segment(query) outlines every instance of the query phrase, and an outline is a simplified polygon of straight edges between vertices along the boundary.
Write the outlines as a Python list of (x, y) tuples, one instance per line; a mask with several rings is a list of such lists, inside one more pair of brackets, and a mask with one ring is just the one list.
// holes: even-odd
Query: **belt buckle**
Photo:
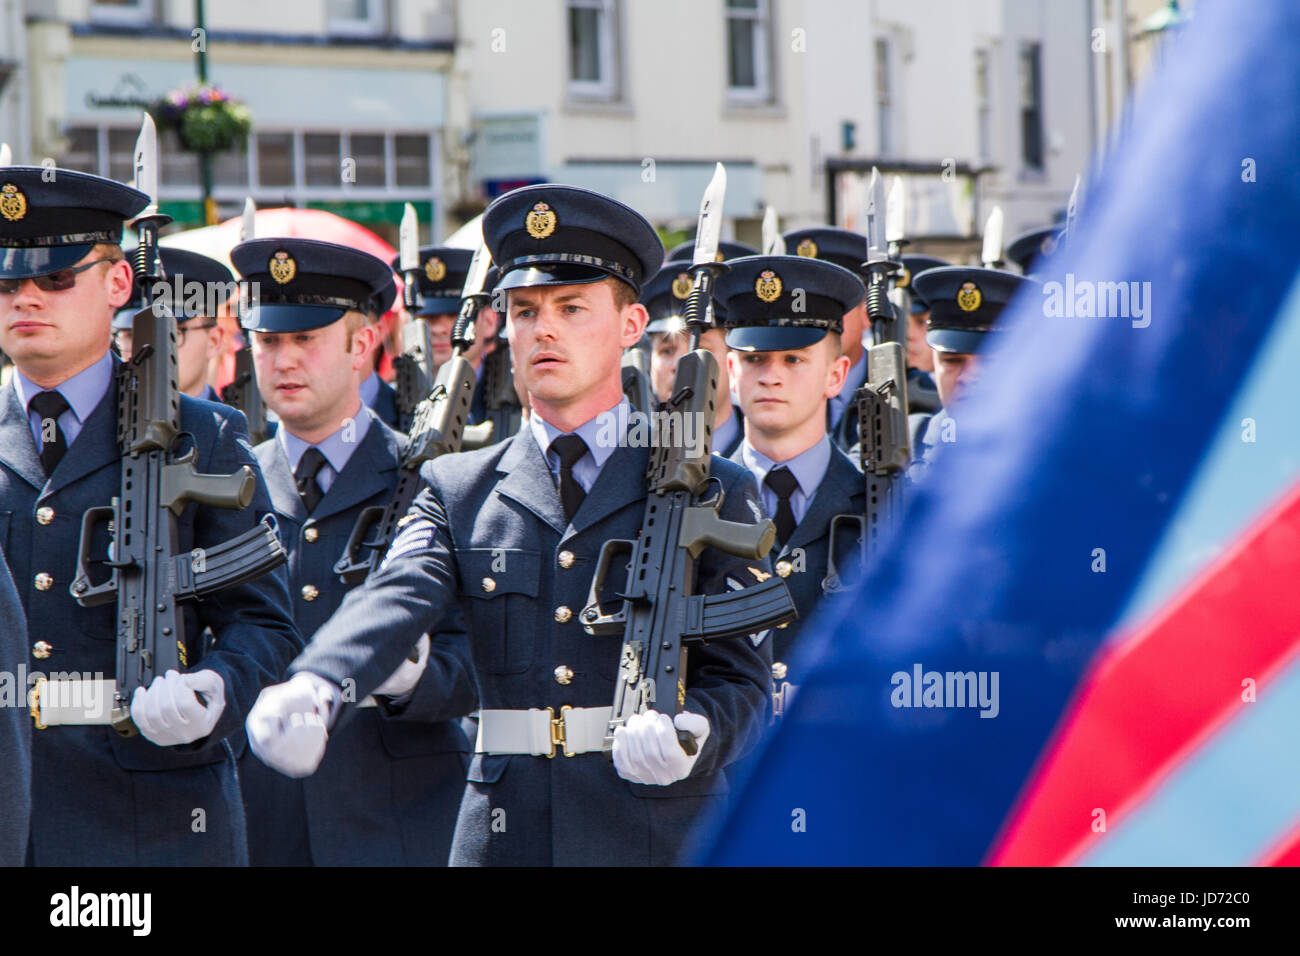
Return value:
[(550, 735), (551, 751), (546, 755), (548, 759), (556, 757), (557, 744), (565, 757), (571, 757), (577, 754), (569, 750), (567, 745), (565, 725), (565, 714), (573, 708), (569, 705), (563, 705), (560, 710), (561, 716), (558, 718), (554, 717), (554, 709), (550, 707), (545, 709), (550, 717)]
[(40, 706), (40, 687), (46, 681), (46, 677), (37, 677), (32, 688), (29, 692), (29, 710), (34, 721), (35, 729), (40, 730), (47, 729), (47, 725), (41, 721)]

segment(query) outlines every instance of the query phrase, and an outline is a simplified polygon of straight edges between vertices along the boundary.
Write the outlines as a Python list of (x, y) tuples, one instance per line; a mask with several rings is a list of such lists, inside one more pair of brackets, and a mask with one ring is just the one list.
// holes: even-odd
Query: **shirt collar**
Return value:
[(624, 396), (616, 406), (600, 413), (570, 432), (563, 432), (543, 419), (536, 411), (528, 417), (530, 429), (544, 457), (547, 457), (551, 443), (562, 434), (576, 434), (583, 439), (597, 467), (602, 467), (620, 442), (609, 440), (611, 433), (620, 439), (626, 434), (632, 407)]
[[(345, 422), (339, 429), (315, 445), (324, 455), (331, 469), (338, 475), (342, 472), (354, 451), (359, 447), (369, 429), (372, 417), (372, 411), (363, 403), (359, 413), (349, 432), (349, 424)], [(295, 472), (303, 454), (312, 445), (292, 433), (282, 422), (277, 430), (277, 434), (290, 465), (291, 472)]]
[[(55, 388), (68, 403), (78, 422), (83, 424), (103, 398), (113, 380), (114, 374), (113, 357), (107, 350), (100, 359), (82, 371), (61, 383)], [(43, 389), (32, 382), (15, 368), (13, 380), (17, 396), (27, 412), (30, 400)]]
[(360, 397), (363, 405), (369, 407), (373, 405), (379, 393), (381, 380), (377, 372), (372, 371), (369, 376), (360, 383)]
[(775, 462), (755, 449), (746, 438), (741, 447), (742, 460), (748, 470), (758, 476), (760, 487), (771, 469), (783, 466), (788, 468), (796, 479), (803, 494), (811, 496), (824, 478), (831, 459), (831, 444), (828, 435), (823, 435), (819, 441), (803, 452), (784, 462)]

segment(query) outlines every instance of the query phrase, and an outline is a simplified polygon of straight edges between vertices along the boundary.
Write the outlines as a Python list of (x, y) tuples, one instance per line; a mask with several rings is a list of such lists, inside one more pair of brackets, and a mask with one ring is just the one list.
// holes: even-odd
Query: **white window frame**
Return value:
[[(875, 127), (878, 154), (882, 156), (893, 156), (898, 154), (897, 135), (897, 89), (895, 63), (895, 44), (890, 36), (882, 34), (874, 37), (872, 45), (872, 74), (874, 89), (874, 101)], [(882, 73), (880, 61), (880, 55), (882, 48), (884, 52), (883, 77), (885, 86), (881, 88), (880, 80)]]
[[(572, 9), (594, 9), (599, 14), (597, 40), (599, 63), (602, 69), (602, 75), (598, 81), (577, 80), (568, 76), (567, 85), (569, 94), (575, 98), (597, 100), (615, 100), (618, 94), (618, 29), (616, 0), (565, 0), (565, 28), (567, 41), (569, 15)], [(571, 59), (572, 50), (567, 50), (566, 62)]]
[(136, 0), (128, 7), (121, 4), (99, 3), (91, 0), (89, 7), (89, 19), (96, 23), (126, 25), (137, 25), (151, 22), (155, 16), (155, 0)]
[(325, 9), (327, 34), (335, 36), (359, 36), (369, 37), (383, 35), (385, 28), (385, 0), (366, 0), (368, 14), (363, 18), (344, 18), (332, 16), (329, 12), (329, 5), (327, 0)]
[[(731, 85), (729, 64), (730, 48), (724, 50), (724, 56), (728, 58), (727, 97), (732, 104), (767, 104), (773, 101), (771, 27), (771, 0), (757, 0), (756, 9), (733, 8), (724, 1), (724, 12), (728, 28), (732, 19), (754, 21), (754, 42), (753, 47), (755, 60), (753, 64), (755, 83), (754, 87), (736, 87)], [(724, 29), (724, 44), (729, 42), (729, 29)]]
[(975, 65), (976, 138), (977, 136), (976, 151), (981, 162), (987, 163), (992, 162), (994, 153), (993, 144), (994, 131), (993, 126), (993, 57), (992, 50), (987, 47), (977, 47), (974, 54)]

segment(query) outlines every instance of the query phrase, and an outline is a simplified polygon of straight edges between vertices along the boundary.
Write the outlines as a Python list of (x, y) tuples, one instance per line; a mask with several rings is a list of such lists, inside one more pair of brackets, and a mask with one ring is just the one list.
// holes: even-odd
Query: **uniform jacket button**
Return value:
[(55, 517), (55, 513), (52, 507), (43, 506), (36, 511), (36, 519), (39, 524), (44, 525), (49, 525)]
[(40, 659), (45, 659), (49, 657), (53, 649), (52, 645), (44, 641), (37, 641), (32, 648), (32, 653), (35, 658)]
[(480, 584), (484, 592), (491, 593), (496, 589), (496, 583), (494, 579), (490, 577), (485, 577)]
[(775, 569), (776, 572), (779, 577), (784, 578), (788, 577), (792, 572), (793, 568), (790, 562), (782, 560), (777, 562)]
[(563, 685), (569, 685), (575, 673), (572, 669), (564, 665), (560, 665), (554, 669), (554, 677), (557, 683)]
[(34, 582), (37, 589), (43, 591), (48, 591), (53, 584), (53, 578), (48, 572), (40, 572), (35, 575)]
[(309, 543), (317, 541), (319, 536), (319, 530), (314, 526), (306, 528), (303, 533), (304, 539)]
[(783, 680), (786, 678), (788, 671), (787, 665), (782, 662), (776, 661), (772, 666), (772, 675), (775, 680)]
[(575, 561), (575, 556), (571, 551), (565, 550), (559, 553), (558, 558), (558, 563), (561, 567), (566, 569), (572, 567)]
[(303, 586), (301, 589), (301, 596), (307, 601), (313, 601), (318, 597), (319, 593), (318, 589), (313, 585), (308, 584)]
[(569, 607), (562, 605), (557, 607), (554, 613), (554, 617), (557, 622), (562, 623), (568, 622), (572, 616), (572, 612)]

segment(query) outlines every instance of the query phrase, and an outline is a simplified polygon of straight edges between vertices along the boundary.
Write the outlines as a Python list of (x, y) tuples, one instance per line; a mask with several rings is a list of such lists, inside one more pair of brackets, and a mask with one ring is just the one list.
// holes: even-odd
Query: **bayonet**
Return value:
[(0, 166), (8, 166), (13, 164), (12, 159), (12, 151), (8, 143), (0, 143)]
[(1081, 210), (1082, 196), (1082, 181), (1080, 173), (1076, 176), (1067, 206), (1066, 223), (1062, 238), (1062, 243), (1068, 246), (1073, 237), (1077, 224), (1077, 218)]
[(785, 255), (787, 250), (785, 241), (779, 229), (778, 218), (774, 207), (767, 205), (762, 222), (762, 251), (764, 255)]
[(983, 234), (983, 241), (981, 261), (985, 268), (994, 269), (999, 268), (1003, 262), (1003, 212), (1001, 206), (994, 206), (987, 218)]
[(240, 243), (255, 238), (256, 233), (255, 220), (256, 207), (251, 197), (246, 197), (243, 208), (241, 220), (240, 235)]

